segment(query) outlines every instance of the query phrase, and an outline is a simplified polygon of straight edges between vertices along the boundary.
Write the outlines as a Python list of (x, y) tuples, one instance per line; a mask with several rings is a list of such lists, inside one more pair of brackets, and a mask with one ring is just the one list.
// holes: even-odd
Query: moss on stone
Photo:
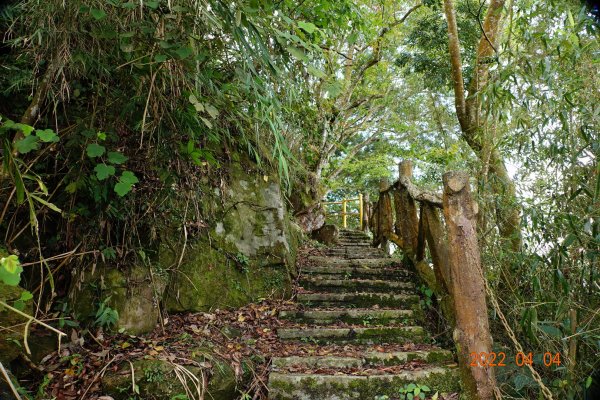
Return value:
[[(13, 342), (22, 342), (22, 329), (4, 331), (0, 337), (0, 361), (4, 364), (8, 363), (18, 356), (22, 348)], [(0, 326), (8, 328), (24, 323), (27, 319), (12, 311), (0, 306)], [(10, 286), (0, 282), (0, 299), (10, 305), (20, 298), (22, 293), (26, 290), (17, 286)], [(32, 300), (25, 302), (24, 312), (31, 315), (32, 311)]]

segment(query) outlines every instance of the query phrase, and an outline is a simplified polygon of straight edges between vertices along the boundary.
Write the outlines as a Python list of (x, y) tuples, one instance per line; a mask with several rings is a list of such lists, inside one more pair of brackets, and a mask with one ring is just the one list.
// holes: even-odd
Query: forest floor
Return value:
[[(105, 395), (101, 379), (108, 373), (128, 372), (127, 366), (138, 360), (162, 360), (185, 367), (192, 366), (201, 371), (200, 383), (206, 386), (218, 365), (228, 363), (236, 375), (238, 399), (268, 399), (267, 383), (271, 357), (332, 355), (350, 357), (360, 357), (366, 346), (345, 344), (319, 344), (308, 342), (282, 341), (277, 335), (277, 329), (299, 327), (295, 322), (278, 318), (280, 311), (294, 311), (304, 307), (291, 300), (267, 299), (238, 309), (224, 310), (216, 309), (211, 312), (170, 315), (163, 325), (146, 335), (136, 336), (99, 330), (95, 332), (72, 330), (70, 342), (62, 345), (61, 350), (48, 355), (35, 367), (38, 372), (27, 382), (22, 382), (33, 398), (40, 399), (52, 398), (58, 400), (92, 399), (109, 400), (113, 397)], [(419, 361), (413, 361), (400, 366), (385, 366), (369, 368), (348, 368), (342, 371), (291, 367), (288, 372), (370, 375), (397, 373), (399, 369), (418, 369), (423, 363)], [(429, 345), (408, 343), (375, 346), (376, 350), (381, 352), (427, 350)], [(304, 248), (299, 253), (299, 270), (308, 262), (308, 255), (320, 255), (320, 249)], [(202, 355), (192, 354), (192, 350), (200, 348), (211, 349)], [(438, 398), (448, 400), (459, 398), (457, 393)], [(332, 326), (347, 328), (355, 325), (340, 322)], [(294, 285), (294, 294), (306, 292), (302, 287)], [(141, 398), (135, 396), (135, 388), (132, 383), (130, 399)]]

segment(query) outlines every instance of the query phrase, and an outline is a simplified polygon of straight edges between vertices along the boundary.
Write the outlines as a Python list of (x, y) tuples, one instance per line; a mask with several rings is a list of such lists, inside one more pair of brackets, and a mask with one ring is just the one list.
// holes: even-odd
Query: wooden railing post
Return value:
[(347, 201), (348, 200), (344, 199), (342, 201), (342, 214), (343, 228), (347, 228)]
[(359, 205), (359, 228), (362, 232), (363, 228), (363, 197), (362, 193), (359, 193), (359, 201), (358, 199)]
[(456, 321), (454, 340), (458, 347), (459, 368), (463, 384), (463, 391), (467, 398), (475, 398), (479, 400), (493, 400), (496, 384), (493, 367), (471, 366), (470, 354), (491, 353), (492, 343), (488, 319), (485, 286), (482, 270), (476, 230), (477, 205), (471, 197), (468, 174), (461, 172), (448, 172), (443, 175), (444, 190), (443, 199), (443, 208), (448, 231), (448, 252), (451, 292), (453, 298)]
[[(417, 208), (414, 200), (406, 188), (400, 185), (398, 190), (394, 191), (394, 205), (396, 213), (395, 230), (400, 239), (403, 244), (403, 251), (413, 256), (416, 255), (418, 243), (418, 230), (419, 222), (417, 214)], [(406, 160), (399, 163), (399, 170), (400, 182), (412, 179), (412, 161)]]
[(368, 193), (365, 193), (362, 198), (363, 210), (363, 214), (362, 218), (361, 227), (363, 231), (368, 232), (369, 230), (370, 219), (371, 209), (370, 201)]

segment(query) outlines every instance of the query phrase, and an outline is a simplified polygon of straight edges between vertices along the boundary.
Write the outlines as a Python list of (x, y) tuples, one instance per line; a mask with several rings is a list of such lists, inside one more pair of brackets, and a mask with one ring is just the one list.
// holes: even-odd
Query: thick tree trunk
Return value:
[(476, 223), (477, 205), (471, 198), (468, 175), (460, 172), (448, 172), (443, 176), (444, 187), (443, 206), (448, 232), (448, 255), (451, 291), (456, 315), (456, 326), (454, 332), (454, 339), (457, 346), (460, 372), (465, 395), (470, 399), (493, 400), (496, 383), (493, 368), (476, 366), (471, 366), (470, 353), (491, 353), (492, 343), (489, 327), (484, 279), (481, 268), (480, 254), (477, 241)]

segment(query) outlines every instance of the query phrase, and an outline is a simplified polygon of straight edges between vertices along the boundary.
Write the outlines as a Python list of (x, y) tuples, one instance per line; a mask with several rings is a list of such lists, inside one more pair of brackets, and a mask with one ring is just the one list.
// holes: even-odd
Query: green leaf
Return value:
[(29, 135), (15, 143), (16, 148), (19, 153), (24, 154), (31, 152), (33, 150), (38, 150), (40, 146), (39, 142), (39, 138), (37, 136)]
[(21, 130), (25, 136), (29, 136), (34, 130), (35, 129), (31, 126), (26, 124), (18, 123), (16, 124), (15, 124), (14, 128)]
[(26, 290), (21, 293), (20, 300), (25, 301), (31, 300), (33, 298), (33, 294), (30, 292)]
[(213, 118), (215, 118), (218, 114), (219, 113), (217, 109), (213, 106), (209, 104), (205, 104), (204, 106), (209, 115)]
[(341, 82), (337, 80), (327, 84), (325, 88), (330, 98), (334, 98), (340, 95), (343, 90), (343, 86)]
[(11, 255), (7, 257), (0, 258), (0, 281), (10, 286), (17, 286), (20, 281), (20, 275), (23, 270), (18, 259), (17, 255)]
[(121, 164), (127, 161), (129, 157), (127, 157), (122, 154), (118, 152), (108, 152), (107, 157), (108, 155), (108, 162), (112, 163), (113, 164)]
[(105, 147), (97, 144), (93, 143), (88, 145), (86, 150), (88, 157), (93, 158), (95, 158), (101, 156), (105, 153)]
[(114, 166), (101, 163), (99, 165), (98, 163), (94, 169), (96, 173), (96, 177), (100, 180), (104, 180), (108, 178), (109, 177), (114, 175), (116, 171)]
[(586, 389), (590, 387), (592, 383), (593, 380), (591, 376), (589, 376), (586, 378), (585, 387)]
[(97, 135), (98, 139), (102, 141), (106, 140), (107, 136), (108, 135), (104, 132), (99, 131), (98, 133), (97, 131)]
[(327, 76), (325, 72), (324, 72), (312, 65), (309, 65), (308, 68), (307, 67), (309, 73), (319, 78), (324, 78)]
[(44, 130), (36, 130), (36, 136), (43, 142), (49, 143), (52, 142), (56, 142), (60, 141), (58, 136), (55, 132), (50, 129), (46, 129)]
[(138, 178), (137, 178), (133, 172), (129, 171), (123, 171), (122, 175), (121, 173), (120, 181), (126, 183), (133, 185), (139, 182)]
[(98, 21), (106, 17), (106, 12), (100, 9), (92, 8), (90, 11), (90, 13), (94, 19)]
[(409, 384), (407, 387), (407, 391), (410, 391), (408, 392), (415, 390), (415, 389), (417, 386), (413, 383)]
[(299, 27), (305, 31), (310, 34), (314, 32), (316, 30), (316, 26), (312, 23), (309, 22), (299, 21), (298, 24)]
[(178, 48), (175, 52), (180, 59), (182, 60), (188, 57), (192, 54), (192, 50), (190, 47), (186, 46), (181, 46), (183, 47)]
[(168, 56), (164, 54), (157, 54), (154, 58), (155, 62), (165, 62), (168, 58)]
[(407, 393), (407, 398), (408, 400), (412, 400), (414, 399), (414, 395), (411, 393)]
[(431, 391), (431, 389), (426, 385), (421, 385), (420, 387), (422, 391), (427, 392)]
[(125, 196), (125, 195), (131, 191), (132, 187), (132, 185), (121, 182), (119, 182), (114, 186), (114, 191), (121, 197)]
[(53, 211), (61, 213), (63, 211), (62, 210), (52, 203), (49, 202), (43, 199), (36, 195), (32, 194), (30, 194), (31, 198), (35, 199), (35, 200), (53, 210)]
[(544, 324), (540, 324), (539, 323), (538, 328), (545, 333), (556, 338), (562, 339), (563, 335), (561, 331), (557, 328), (551, 325)]
[(305, 53), (302, 49), (292, 46), (290, 46), (286, 48), (290, 54), (296, 58), (301, 61), (307, 62), (309, 60)]
[(144, 5), (152, 9), (157, 9), (159, 5), (159, 2), (157, 1), (150, 1), (146, 0), (144, 3)]
[(209, 129), (212, 129), (213, 126), (211, 122), (207, 119), (203, 117), (200, 117), (200, 118)]

